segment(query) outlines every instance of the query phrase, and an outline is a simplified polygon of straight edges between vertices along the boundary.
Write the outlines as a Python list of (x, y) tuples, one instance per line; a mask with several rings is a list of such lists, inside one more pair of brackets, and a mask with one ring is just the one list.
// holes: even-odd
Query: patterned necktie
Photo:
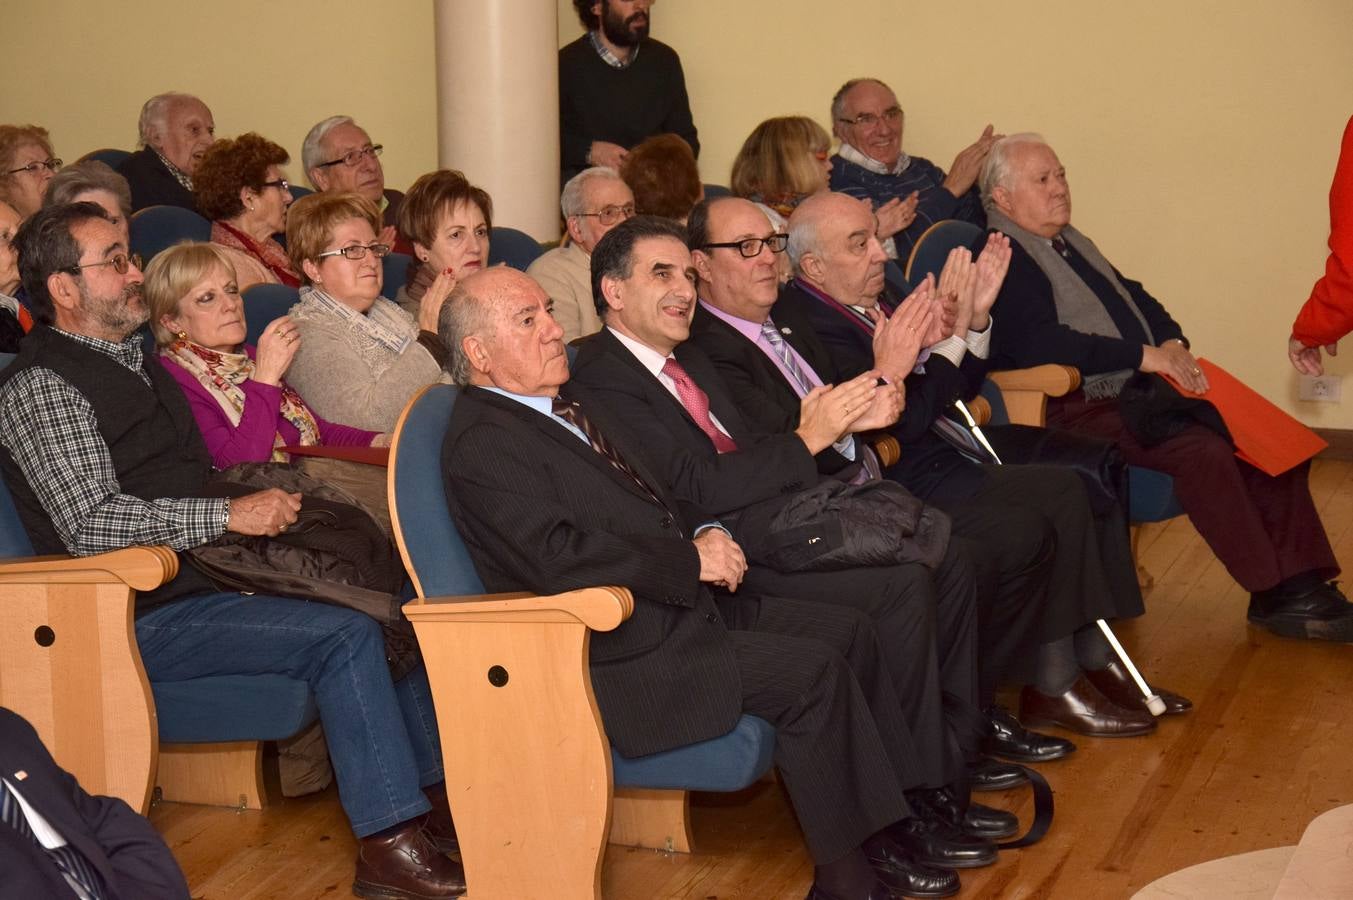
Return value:
[(552, 402), (552, 410), (555, 415), (573, 425), (583, 432), (592, 448), (608, 460), (612, 467), (627, 477), (648, 497), (665, 509), (666, 505), (633, 468), (629, 466), (614, 447), (584, 413), (576, 402), (557, 397)]
[(1053, 248), (1057, 253), (1065, 258), (1069, 256), (1067, 245), (1064, 239), (1059, 236), (1051, 238), (1050, 242)]
[(662, 372), (673, 380), (679, 400), (699, 428), (704, 432), (714, 445), (719, 454), (737, 450), (737, 444), (716, 426), (710, 415), (710, 404), (708, 396), (691, 378), (682, 365), (673, 358), (668, 357), (663, 364)]
[(56, 848), (46, 848), (37, 840), (17, 799), (3, 779), (0, 779), (0, 821), (30, 840), (50, 858), (77, 896), (97, 900), (101, 900), (105, 896), (100, 875), (80, 852), (69, 844)]
[(761, 333), (777, 357), (784, 365), (795, 384), (801, 398), (812, 390), (814, 386), (802, 370), (789, 346), (784, 340), (778, 329), (768, 317), (761, 325)]

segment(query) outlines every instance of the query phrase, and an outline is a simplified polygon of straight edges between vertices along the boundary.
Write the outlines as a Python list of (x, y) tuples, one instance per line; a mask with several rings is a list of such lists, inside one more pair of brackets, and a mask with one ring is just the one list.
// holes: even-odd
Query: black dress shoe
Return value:
[(1000, 791), (1009, 790), (1027, 783), (1029, 779), (1024, 770), (1020, 767), (984, 758), (968, 767), (967, 774), (969, 787), (973, 792), (988, 791)]
[(1124, 737), (1148, 734), (1156, 730), (1156, 721), (1150, 713), (1139, 709), (1129, 709), (1119, 706), (1108, 699), (1082, 673), (1067, 692), (1056, 696), (1045, 695), (1029, 684), (1024, 687), (1021, 694), (1020, 719), (1031, 724), (1059, 726), (1084, 735), (1099, 737)]
[(989, 840), (966, 834), (958, 828), (948, 824), (933, 815), (926, 816), (922, 814), (909, 817), (889, 827), (886, 833), (902, 850), (909, 852), (914, 859), (927, 865), (958, 869), (983, 867), (995, 863), (998, 853), (995, 844)]
[(1336, 583), (1319, 584), (1314, 590), (1293, 596), (1276, 591), (1269, 591), (1252, 594), (1248, 612), (1248, 621), (1265, 628), (1277, 635), (1290, 638), (1353, 642), (1353, 606), (1338, 588)]
[(359, 852), (352, 891), (355, 896), (377, 900), (448, 900), (463, 896), (467, 890), (462, 864), (451, 860), (432, 846), (423, 830), (420, 818), (405, 823), (398, 829), (392, 829), (358, 840)]
[[(1106, 697), (1117, 705), (1132, 709), (1147, 710), (1146, 701), (1122, 663), (1115, 659), (1105, 668), (1097, 670), (1088, 670), (1084, 673), (1091, 683)], [(1152, 687), (1153, 692), (1165, 703), (1165, 714), (1176, 715), (1190, 711), (1193, 707), (1192, 700), (1162, 688)]]
[(950, 867), (924, 863), (902, 846), (890, 839), (876, 835), (865, 843), (863, 848), (870, 863), (884, 885), (899, 896), (914, 897), (947, 897), (957, 893), (960, 887), (959, 875)]
[(942, 788), (910, 791), (906, 794), (909, 801), (923, 805), (935, 816), (948, 825), (956, 827), (965, 834), (990, 840), (997, 840), (1015, 835), (1019, 829), (1019, 819), (1011, 813), (971, 802), (964, 805), (950, 789)]
[(1015, 716), (1000, 706), (991, 706), (986, 711), (992, 727), (992, 732), (985, 741), (984, 749), (989, 754), (1019, 762), (1046, 762), (1062, 758), (1075, 751), (1076, 747), (1074, 743), (1066, 739), (1038, 733), (1027, 730)]
[[(956, 873), (947, 873), (953, 876), (954, 884), (952, 889), (942, 892), (919, 892), (905, 893), (900, 890), (896, 893), (881, 880), (877, 880), (863, 900), (892, 900), (899, 896), (926, 897), (948, 897), (958, 892), (958, 882)], [(811, 888), (805, 900), (856, 900), (856, 898), (844, 898), (837, 894), (827, 890), (814, 883)]]

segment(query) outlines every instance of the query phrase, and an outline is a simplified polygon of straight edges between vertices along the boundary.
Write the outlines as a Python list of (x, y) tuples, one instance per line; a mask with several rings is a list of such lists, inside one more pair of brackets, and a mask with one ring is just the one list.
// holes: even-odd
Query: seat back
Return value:
[(22, 558), (34, 555), (34, 550), (5, 481), (0, 477), (0, 559)]
[(703, 183), (704, 198), (708, 200), (713, 199), (733, 196), (732, 191), (727, 186), (711, 183)]
[(104, 148), (88, 152), (81, 156), (77, 162), (96, 161), (102, 162), (111, 168), (115, 169), (124, 161), (132, 155), (130, 151), (112, 148)]
[(146, 264), (162, 250), (185, 241), (210, 241), (212, 223), (194, 211), (174, 206), (161, 205), (148, 207), (133, 214), (130, 221), (130, 238), (132, 251), (141, 255)]
[(928, 273), (938, 276), (950, 251), (957, 247), (972, 247), (983, 234), (983, 228), (968, 222), (950, 219), (934, 223), (923, 233), (914, 246), (907, 262), (905, 275), (910, 284), (917, 285)]
[(263, 331), (270, 322), (285, 314), (299, 301), (299, 293), (297, 289), (283, 284), (261, 283), (245, 289), (242, 293), (245, 308), (246, 322), (246, 335), (245, 342), (256, 346)]
[(491, 229), (489, 265), (505, 264), (520, 271), (525, 271), (543, 252), (542, 245), (527, 233), (514, 228), (502, 226), (495, 226)]
[(409, 268), (413, 261), (412, 257), (406, 254), (393, 252), (382, 259), (382, 274), (383, 280), (382, 295), (387, 298), (393, 300), (400, 289), (406, 285)]
[(407, 406), (396, 425), (390, 453), (388, 491), (392, 521), (403, 560), (419, 597), (475, 595), (486, 592), (448, 510), (441, 460), (442, 447), (459, 389), (454, 385), (434, 384), (422, 390)]

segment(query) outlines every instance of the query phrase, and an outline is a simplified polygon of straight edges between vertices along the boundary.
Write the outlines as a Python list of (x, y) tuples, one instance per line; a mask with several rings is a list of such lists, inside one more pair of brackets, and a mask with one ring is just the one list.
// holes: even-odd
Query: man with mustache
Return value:
[(171, 205), (196, 210), (192, 179), (202, 155), (214, 140), (214, 120), (210, 110), (203, 101), (191, 95), (172, 92), (154, 96), (144, 104), (138, 121), (139, 139), (142, 148), (122, 162), (116, 170), (127, 179), (131, 189), (133, 211), (156, 205)]
[(559, 51), (560, 132), (562, 181), (590, 166), (605, 166), (618, 170), (628, 150), (652, 135), (674, 133), (683, 138), (698, 157), (699, 144), (691, 113), (680, 59), (671, 47), (648, 37), (652, 0), (574, 0), (574, 6), (587, 33)]
[[(180, 388), (157, 361), (144, 358), (138, 329), (147, 321), (138, 260), (129, 255), (120, 231), (97, 204), (85, 202), (43, 208), (17, 234), (21, 275), (37, 322), (14, 362), (0, 375), (0, 467), (36, 553), (85, 556), (135, 545), (164, 545), (181, 552), (226, 533), (275, 536), (296, 521), (302, 497), (272, 489), (228, 499), (204, 496), (211, 461)], [(134, 629), (147, 677), (152, 683), (226, 674), (279, 674), (308, 682), (319, 710), (344, 806), (359, 848), (354, 894), (382, 898), (452, 898), (465, 892), (464, 870), (444, 853), (454, 841), (435, 721), (407, 710), (432, 709), (430, 688), (421, 666), (394, 684), (386, 664), (382, 634), (376, 621), (352, 610), (286, 598), (222, 591), (184, 559), (175, 578), (160, 588), (136, 594)]]

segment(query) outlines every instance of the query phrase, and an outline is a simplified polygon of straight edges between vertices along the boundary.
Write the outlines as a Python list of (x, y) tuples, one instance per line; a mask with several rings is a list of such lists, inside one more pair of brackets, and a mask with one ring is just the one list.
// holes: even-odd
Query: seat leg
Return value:
[(262, 742), (245, 741), (241, 742), (194, 744), (160, 744), (156, 781), (160, 798), (165, 801), (229, 807), (240, 809), (261, 809), (266, 803), (262, 769)]
[(689, 821), (689, 792), (680, 790), (655, 790), (631, 788), (619, 788), (614, 793), (609, 843), (683, 853), (692, 853), (693, 844)]

